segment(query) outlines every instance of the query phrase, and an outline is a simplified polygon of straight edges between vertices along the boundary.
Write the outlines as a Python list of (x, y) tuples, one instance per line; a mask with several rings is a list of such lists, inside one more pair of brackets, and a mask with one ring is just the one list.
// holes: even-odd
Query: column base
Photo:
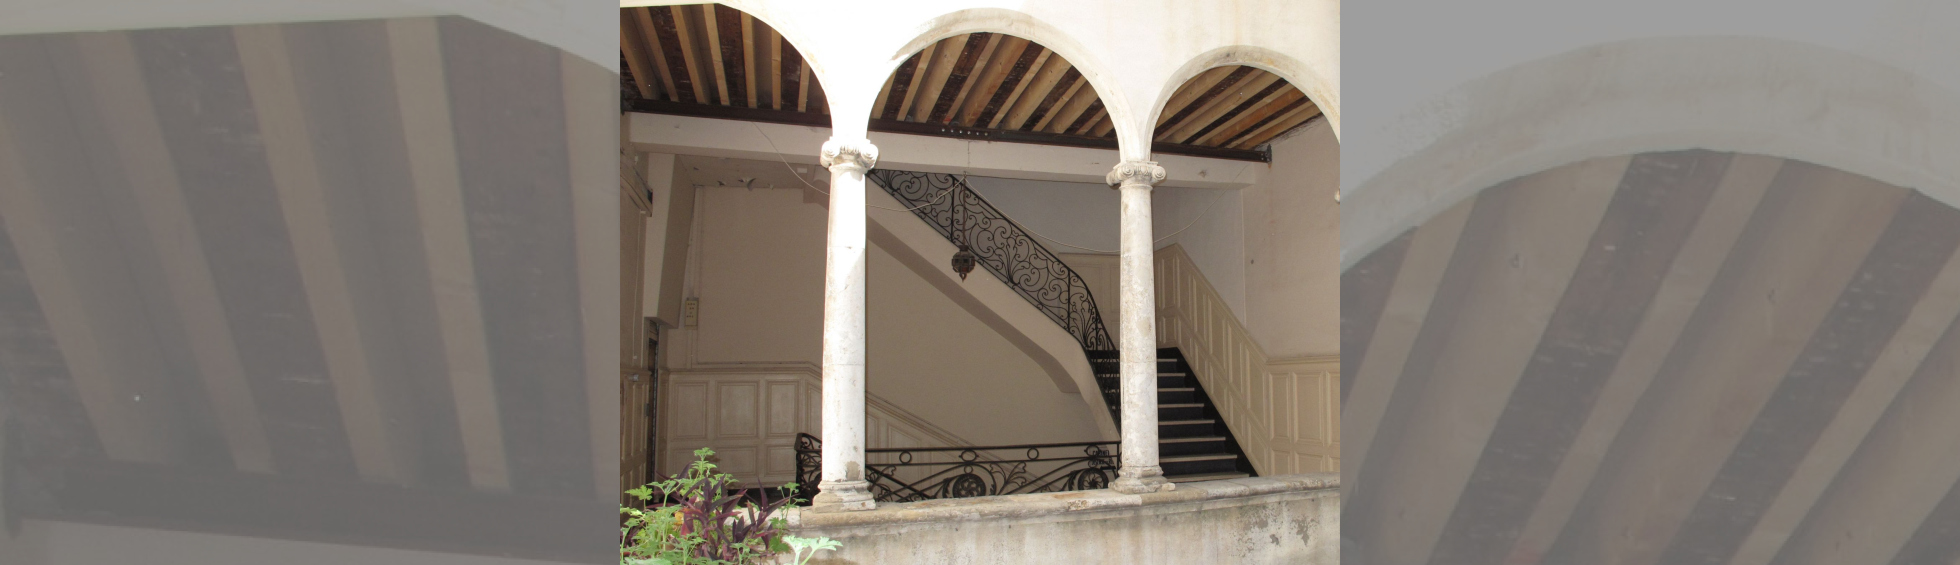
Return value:
[(868, 489), (868, 482), (861, 480), (852, 481), (824, 481), (819, 484), (819, 493), (811, 501), (813, 511), (855, 511), (870, 510), (876, 507), (875, 499)]
[(1145, 467), (1135, 467), (1125, 466), (1119, 469), (1118, 478), (1110, 484), (1109, 489), (1126, 494), (1144, 494), (1174, 490), (1175, 486), (1162, 476), (1161, 467), (1153, 465)]

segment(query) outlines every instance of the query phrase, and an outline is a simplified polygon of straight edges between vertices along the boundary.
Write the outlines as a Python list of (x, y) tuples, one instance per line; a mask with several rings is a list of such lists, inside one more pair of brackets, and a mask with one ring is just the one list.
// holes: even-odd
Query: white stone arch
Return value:
[(1177, 90), (1194, 77), (1208, 70), (1223, 66), (1242, 65), (1254, 67), (1277, 75), (1305, 94), (1323, 112), (1338, 142), (1340, 138), (1339, 114), (1329, 109), (1338, 108), (1338, 92), (1332, 87), (1333, 83), (1298, 59), (1273, 49), (1251, 45), (1230, 45), (1211, 49), (1192, 58), (1176, 69), (1167, 79), (1152, 102), (1150, 112), (1144, 123), (1154, 125), (1159, 119), (1164, 107)]
[(1091, 50), (1055, 26), (1027, 13), (1003, 8), (971, 8), (945, 13), (923, 22), (909, 40), (900, 47), (885, 64), (876, 89), (908, 58), (933, 43), (950, 37), (977, 32), (1001, 33), (1025, 39), (1045, 47), (1074, 66), (1101, 100), (1112, 121), (1119, 145), (1119, 152), (1125, 160), (1142, 160), (1148, 157), (1149, 131), (1138, 129), (1135, 113), (1119, 86), (1115, 73), (1105, 62), (1091, 55)]
[(1344, 176), (1361, 180), (1344, 188), (1342, 267), (1343, 271), (1398, 234), (1478, 192), (1512, 178), (1595, 157), (1695, 148), (1759, 154), (1812, 162), (1921, 191), (1951, 206), (1960, 201), (1960, 93), (1912, 72), (1842, 50), (1796, 41), (1750, 37), (1694, 37), (1639, 38), (1593, 45), (1511, 67), (1459, 85), (1369, 135), (1381, 148), (1343, 158)]

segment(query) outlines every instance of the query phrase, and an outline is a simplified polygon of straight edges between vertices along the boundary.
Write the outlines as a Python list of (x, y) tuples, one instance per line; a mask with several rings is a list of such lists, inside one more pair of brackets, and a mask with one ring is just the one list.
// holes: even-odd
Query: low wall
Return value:
[(1178, 484), (1174, 491), (1132, 496), (1107, 490), (1017, 495), (908, 503), (886, 503), (868, 512), (816, 512), (806, 508), (790, 510), (785, 516), (796, 536), (825, 536), (842, 542), (841, 550), (821, 553), (811, 564), (836, 565), (906, 564), (911, 565), (1064, 563), (1082, 565), (1100, 563), (1149, 564), (1338, 564), (1340, 505), (1338, 473), (1306, 474)]

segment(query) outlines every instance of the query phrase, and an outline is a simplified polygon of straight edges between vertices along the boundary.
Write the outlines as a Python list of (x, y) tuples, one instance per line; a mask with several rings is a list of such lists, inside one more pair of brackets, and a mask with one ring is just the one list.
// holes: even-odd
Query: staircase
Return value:
[[(954, 175), (877, 169), (867, 174), (867, 178), (956, 245), (968, 244), (978, 267), (988, 271), (1074, 337), (1085, 353), (1111, 416), (1121, 428), (1118, 352), (1085, 281), (1029, 234)], [(1166, 477), (1175, 482), (1241, 478), (1255, 474), (1252, 466), (1177, 348), (1159, 349), (1159, 463)]]
[[(1166, 478), (1173, 482), (1186, 482), (1241, 478), (1256, 475), (1249, 460), (1222, 419), (1180, 351), (1175, 348), (1159, 348), (1157, 381), (1158, 391), (1159, 463)], [(1120, 374), (1119, 351), (1086, 351), (1105, 400), (1120, 425)]]

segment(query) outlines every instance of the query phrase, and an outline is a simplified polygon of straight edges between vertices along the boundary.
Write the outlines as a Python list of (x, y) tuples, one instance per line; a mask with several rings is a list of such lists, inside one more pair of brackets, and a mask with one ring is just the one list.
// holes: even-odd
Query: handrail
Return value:
[[(922, 500), (1042, 492), (1105, 489), (1120, 465), (1119, 442), (1090, 442), (936, 448), (887, 448), (867, 449), (866, 479), (875, 500), (886, 502), (906, 502)], [(798, 433), (795, 446), (798, 482), (805, 492), (815, 493), (820, 482), (818, 475), (821, 465), (821, 439), (806, 433)], [(955, 460), (917, 462), (914, 454), (959, 452)], [(1042, 448), (1081, 448), (1081, 455), (1043, 457)], [(896, 462), (869, 461), (872, 455), (891, 455)], [(987, 452), (1007, 452), (1013, 455), (997, 455)]]
[[(966, 245), (981, 265), (1073, 336), (1086, 352), (1117, 350), (1084, 279), (1036, 240), (1028, 231), (1012, 221), (955, 175), (880, 169), (869, 172), (867, 177), (953, 243)], [(951, 198), (941, 197), (947, 191), (952, 191)]]

